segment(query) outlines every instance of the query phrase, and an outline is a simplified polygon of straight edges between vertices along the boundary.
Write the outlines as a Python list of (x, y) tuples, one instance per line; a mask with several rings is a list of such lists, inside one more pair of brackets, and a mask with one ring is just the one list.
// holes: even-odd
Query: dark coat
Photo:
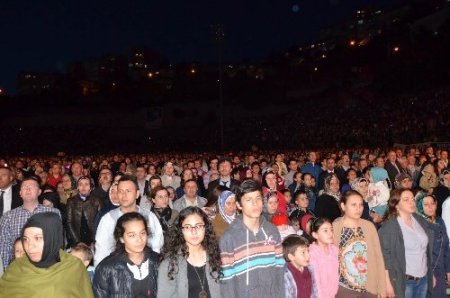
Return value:
[[(94, 296), (98, 298), (107, 297), (133, 297), (133, 291), (132, 287), (133, 281), (133, 274), (129, 269), (127, 265), (128, 258), (125, 254), (112, 255), (104, 259), (96, 268), (93, 283)], [(145, 259), (148, 259), (150, 283), (151, 297), (156, 297), (157, 293), (158, 260), (158, 254), (147, 248), (145, 250)]]
[(82, 201), (80, 195), (78, 194), (70, 198), (67, 202), (66, 208), (67, 228), (68, 228), (67, 235), (72, 244), (79, 242), (81, 239), (80, 231), (81, 225), (82, 213), (83, 211), (89, 228), (90, 235), (92, 242), (95, 238), (95, 219), (97, 214), (101, 208), (102, 204), (98, 198), (90, 196), (87, 197), (85, 201)]
[[(207, 188), (208, 194), (207, 198), (209, 201), (212, 195), (212, 191), (214, 190), (214, 188), (218, 186), (220, 182), (220, 178), (210, 182), (208, 185), (208, 190)], [(241, 183), (237, 180), (231, 178), (230, 186), (230, 190), (233, 192), (235, 192), (235, 188), (239, 186), (240, 184)]]
[(314, 211), (317, 217), (323, 217), (328, 218), (332, 223), (336, 218), (341, 217), (341, 210), (339, 204), (336, 199), (332, 196), (327, 194), (322, 194), (322, 195), (318, 197), (316, 203)]

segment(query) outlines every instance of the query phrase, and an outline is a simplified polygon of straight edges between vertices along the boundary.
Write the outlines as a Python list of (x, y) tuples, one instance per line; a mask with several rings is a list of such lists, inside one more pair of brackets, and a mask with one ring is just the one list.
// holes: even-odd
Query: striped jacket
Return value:
[(256, 234), (249, 230), (244, 224), (241, 217), (237, 217), (232, 223), (229, 228), (225, 231), (220, 240), (221, 255), (223, 274), (221, 286), (221, 296), (229, 298), (238, 297), (256, 297), (260, 298), (269, 297), (274, 297), (278, 298), (284, 296), (284, 272), (283, 267), (285, 262), (282, 253), (281, 237), (276, 227), (261, 217), (259, 230)]

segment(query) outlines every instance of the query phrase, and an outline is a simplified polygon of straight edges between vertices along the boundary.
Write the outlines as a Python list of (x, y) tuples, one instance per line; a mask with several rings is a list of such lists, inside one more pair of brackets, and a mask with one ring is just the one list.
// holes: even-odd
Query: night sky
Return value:
[(110, 0), (79, 1), (57, 0), (25, 1), (21, 0), (0, 0), (0, 30), (1, 34), (0, 59), (0, 87), (5, 87), (10, 94), (14, 92), (16, 75), (20, 70), (36, 71), (65, 72), (67, 63), (71, 61), (99, 57), (105, 54), (127, 54), (131, 48), (146, 46), (157, 50), (167, 56), (172, 63), (183, 61), (195, 61), (204, 62), (215, 61), (217, 52), (214, 44), (210, 26), (217, 23), (225, 24), (225, 59), (229, 61), (256, 60), (295, 44), (300, 44), (317, 38), (320, 29), (340, 21), (349, 19), (357, 9), (369, 6), (381, 7), (406, 1), (396, 0), (307, 0), (302, 1), (290, 0), (229, 0), (225, 1), (201, 0), (132, 0), (128, 1)]

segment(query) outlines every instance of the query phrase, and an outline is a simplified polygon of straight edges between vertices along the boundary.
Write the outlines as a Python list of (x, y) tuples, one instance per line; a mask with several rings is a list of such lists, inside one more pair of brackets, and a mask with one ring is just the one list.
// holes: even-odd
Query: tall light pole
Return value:
[(214, 38), (218, 46), (218, 78), (219, 94), (218, 103), (219, 125), (220, 149), (223, 153), (224, 147), (224, 123), (223, 100), (223, 69), (222, 65), (223, 61), (223, 41), (225, 36), (224, 32), (224, 28), (223, 24), (217, 24), (213, 26)]

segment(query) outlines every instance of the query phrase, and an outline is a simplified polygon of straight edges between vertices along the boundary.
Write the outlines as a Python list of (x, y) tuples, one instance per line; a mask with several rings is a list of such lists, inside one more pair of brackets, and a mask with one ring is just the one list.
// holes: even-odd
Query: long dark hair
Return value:
[(168, 259), (169, 265), (168, 276), (170, 280), (173, 280), (178, 272), (178, 268), (177, 261), (180, 254), (186, 259), (189, 257), (189, 252), (182, 231), (182, 223), (188, 216), (196, 214), (200, 216), (205, 224), (205, 235), (201, 244), (207, 253), (209, 265), (211, 269), (210, 274), (217, 282), (222, 274), (221, 267), (220, 252), (218, 243), (212, 225), (207, 216), (199, 207), (191, 206), (180, 211), (178, 218), (174, 225), (170, 229), (161, 252), (160, 261)]
[(115, 250), (112, 255), (117, 255), (122, 254), (126, 252), (125, 248), (125, 244), (120, 241), (120, 238), (124, 236), (125, 230), (125, 224), (132, 221), (142, 221), (143, 223), (148, 236), (151, 236), (149, 235), (148, 234), (148, 229), (147, 222), (144, 216), (139, 213), (135, 212), (131, 212), (123, 215), (118, 219), (114, 230), (114, 237), (116, 241), (116, 245)]

